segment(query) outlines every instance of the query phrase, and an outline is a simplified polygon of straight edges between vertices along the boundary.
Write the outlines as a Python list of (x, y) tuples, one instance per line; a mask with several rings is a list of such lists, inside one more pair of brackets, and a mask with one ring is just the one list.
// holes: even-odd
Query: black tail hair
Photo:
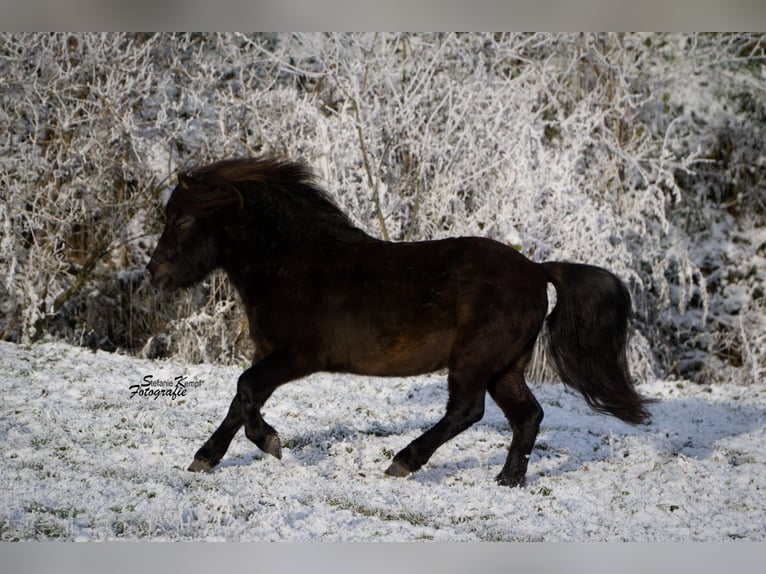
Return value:
[(651, 417), (646, 405), (657, 401), (640, 396), (633, 387), (627, 361), (627, 348), (631, 310), (631, 299), (627, 288), (619, 278), (605, 269), (583, 264), (549, 262), (542, 264), (550, 281), (555, 286), (557, 293), (557, 304), (546, 320), (547, 344), (556, 371), (564, 383), (580, 392), (590, 407), (597, 411), (610, 414), (630, 424), (638, 424), (646, 421)]

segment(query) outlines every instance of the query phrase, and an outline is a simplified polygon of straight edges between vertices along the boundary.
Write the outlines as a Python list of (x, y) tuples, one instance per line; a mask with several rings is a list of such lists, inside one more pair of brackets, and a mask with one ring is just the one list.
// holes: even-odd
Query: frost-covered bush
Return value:
[(34, 340), (50, 329), (71, 339), (94, 335), (103, 343), (120, 323), (129, 330), (149, 321), (145, 309), (134, 308), (128, 295), (140, 279), (132, 270), (142, 264), (146, 244), (144, 215), (161, 182), (145, 165), (146, 158), (140, 152), (144, 136), (136, 121), (144, 94), (152, 79), (140, 74), (150, 55), (138, 36), (4, 35), (0, 44), (1, 105), (0, 184), (3, 236), (0, 245), (0, 268), (3, 279), (0, 294), (3, 338)]
[[(749, 378), (763, 373), (763, 279), (760, 271), (742, 281), (725, 273), (747, 267), (748, 248), (737, 242), (733, 229), (762, 229), (763, 109), (762, 38), (754, 35), (506, 34), (58, 35), (5, 35), (0, 46), (0, 75), (5, 79), (0, 120), (8, 129), (0, 150), (3, 237), (0, 254), (3, 277), (0, 329), (6, 339), (29, 340), (46, 333), (101, 346), (142, 350), (151, 356), (173, 351), (193, 360), (243, 361), (249, 353), (246, 328), (228, 283), (220, 274), (179, 298), (153, 293), (141, 277), (161, 225), (161, 199), (179, 169), (227, 157), (277, 153), (312, 164), (339, 205), (367, 232), (393, 240), (416, 240), (461, 235), (485, 235), (514, 246), (535, 260), (576, 260), (609, 267), (629, 283), (638, 311), (630, 357), (637, 373), (646, 376), (671, 370), (683, 376), (712, 376), (723, 363), (745, 368)], [(739, 185), (741, 201), (762, 219), (749, 225), (727, 207), (734, 193), (728, 185)], [(697, 239), (706, 235), (719, 246), (740, 245), (741, 251), (704, 263), (709, 254)], [(713, 106), (700, 106), (700, 86), (706, 82)], [(726, 164), (710, 155), (730, 149)], [(706, 201), (716, 180), (717, 204)], [(739, 357), (728, 360), (722, 348), (736, 349)], [(738, 110), (724, 105), (747, 107), (751, 122)], [(737, 144), (727, 149), (720, 142), (727, 137)], [(736, 313), (725, 305), (740, 302)]]
[(674, 171), (679, 196), (673, 196), (667, 212), (677, 231), (678, 241), (696, 267), (694, 273), (703, 277), (704, 292), (694, 287), (689, 298), (689, 283), (679, 283), (671, 292), (672, 305), (666, 319), (657, 322), (655, 339), (669, 342), (663, 351), (665, 366), (701, 380), (737, 378), (754, 382), (763, 381), (766, 374), (766, 323), (764, 291), (766, 287), (766, 98), (766, 37), (762, 34), (707, 34), (709, 35), (652, 37), (659, 57), (652, 75), (656, 97), (644, 114), (647, 124), (665, 136), (666, 148), (674, 158), (687, 158), (687, 168)]

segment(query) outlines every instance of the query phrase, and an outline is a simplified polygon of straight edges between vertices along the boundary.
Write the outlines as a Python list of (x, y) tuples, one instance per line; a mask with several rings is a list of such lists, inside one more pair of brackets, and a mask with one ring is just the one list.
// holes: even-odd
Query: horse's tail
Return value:
[(631, 312), (631, 298), (626, 286), (618, 277), (603, 268), (581, 264), (550, 262), (542, 264), (548, 279), (556, 287), (557, 299), (555, 308), (546, 320), (547, 344), (556, 371), (564, 383), (580, 392), (593, 410), (611, 414), (627, 423), (636, 424), (644, 422), (651, 417), (646, 405), (655, 401), (638, 395), (631, 382), (626, 353)]

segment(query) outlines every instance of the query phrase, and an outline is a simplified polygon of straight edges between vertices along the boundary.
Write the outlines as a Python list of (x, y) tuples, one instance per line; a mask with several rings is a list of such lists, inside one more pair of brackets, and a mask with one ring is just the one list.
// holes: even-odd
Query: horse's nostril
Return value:
[(166, 263), (157, 264), (153, 262), (146, 269), (145, 275), (153, 287), (166, 291), (171, 291), (176, 288), (176, 284), (173, 272)]

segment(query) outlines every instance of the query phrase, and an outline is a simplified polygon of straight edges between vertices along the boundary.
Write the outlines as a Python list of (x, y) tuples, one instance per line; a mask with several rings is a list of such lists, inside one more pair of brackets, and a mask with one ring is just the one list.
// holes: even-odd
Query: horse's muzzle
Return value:
[(172, 291), (177, 288), (177, 284), (173, 275), (169, 267), (166, 262), (160, 263), (150, 262), (146, 269), (146, 273), (152, 286), (164, 291)]

